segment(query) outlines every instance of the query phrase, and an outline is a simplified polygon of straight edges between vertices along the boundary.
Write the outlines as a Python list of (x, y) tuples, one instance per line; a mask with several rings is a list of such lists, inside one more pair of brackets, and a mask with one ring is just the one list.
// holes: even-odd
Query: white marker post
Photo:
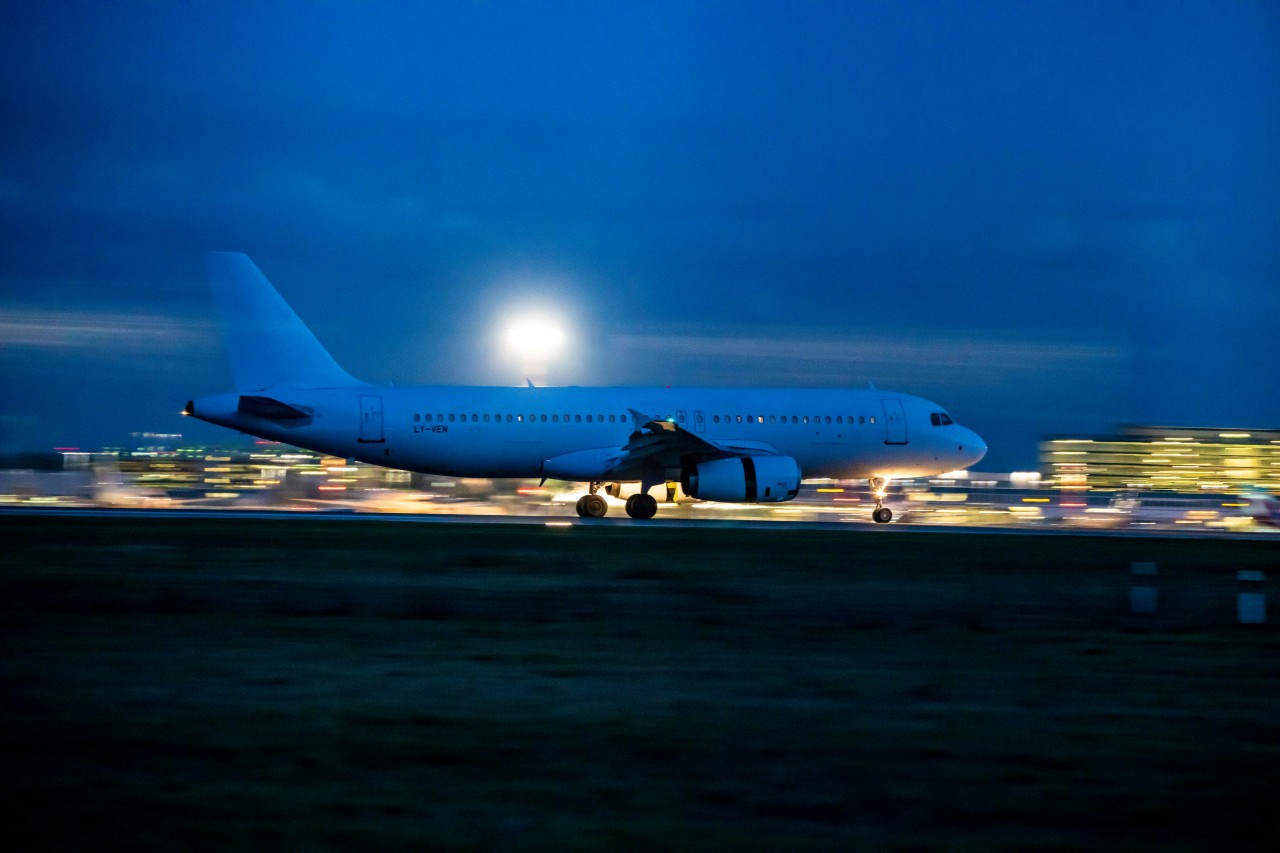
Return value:
[(1156, 579), (1158, 568), (1156, 562), (1132, 562), (1131, 567), (1132, 584), (1130, 593), (1131, 612), (1137, 614), (1155, 614), (1157, 607), (1157, 594)]
[(1266, 624), (1265, 593), (1263, 583), (1265, 579), (1264, 573), (1259, 570), (1245, 570), (1237, 572), (1238, 588), (1238, 596), (1237, 600), (1238, 620), (1240, 624)]

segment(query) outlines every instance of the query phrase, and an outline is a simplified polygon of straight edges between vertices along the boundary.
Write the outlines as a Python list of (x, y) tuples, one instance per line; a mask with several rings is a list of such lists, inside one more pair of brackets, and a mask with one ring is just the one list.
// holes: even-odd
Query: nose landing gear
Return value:
[(888, 484), (888, 480), (883, 478), (870, 478), (869, 483), (874, 495), (876, 508), (871, 515), (875, 523), (889, 523), (894, 515), (889, 508), (883, 506), (883, 501)]

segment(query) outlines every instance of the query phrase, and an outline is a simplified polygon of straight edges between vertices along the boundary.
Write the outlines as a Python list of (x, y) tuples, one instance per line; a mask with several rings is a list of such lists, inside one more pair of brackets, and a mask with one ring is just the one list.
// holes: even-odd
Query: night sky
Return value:
[(594, 2), (266, 3), (10, 3), (0, 36), (0, 448), (101, 447), (144, 429), (233, 442), (234, 435), (177, 416), (188, 397), (230, 389), (202, 267), (206, 249), (247, 251), (349, 372), (370, 382), (521, 384), (519, 361), (499, 346), (505, 323), (523, 307), (561, 315), (570, 341), (549, 368), (553, 384), (876, 386), (930, 397), (989, 441), (984, 471), (1034, 467), (1036, 441), (1047, 432), (1110, 432), (1123, 423), (1280, 427), (1280, 5), (1273, 2), (1072, 2), (620, 3)]

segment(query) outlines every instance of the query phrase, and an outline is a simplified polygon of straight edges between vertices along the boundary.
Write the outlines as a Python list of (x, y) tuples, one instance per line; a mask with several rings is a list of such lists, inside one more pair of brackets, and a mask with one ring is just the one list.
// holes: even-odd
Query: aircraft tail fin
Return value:
[(259, 391), (275, 387), (318, 388), (363, 385), (340, 367), (247, 255), (236, 252), (209, 252), (206, 257), (207, 270), (221, 319), (223, 337), (236, 390), (240, 392)]

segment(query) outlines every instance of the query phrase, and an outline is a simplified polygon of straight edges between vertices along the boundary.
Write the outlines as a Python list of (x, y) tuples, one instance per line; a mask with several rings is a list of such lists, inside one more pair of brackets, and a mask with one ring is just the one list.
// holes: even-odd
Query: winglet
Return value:
[(533, 383), (531, 378), (527, 378), (526, 377), (527, 387), (531, 388), (535, 388), (536, 387)]

